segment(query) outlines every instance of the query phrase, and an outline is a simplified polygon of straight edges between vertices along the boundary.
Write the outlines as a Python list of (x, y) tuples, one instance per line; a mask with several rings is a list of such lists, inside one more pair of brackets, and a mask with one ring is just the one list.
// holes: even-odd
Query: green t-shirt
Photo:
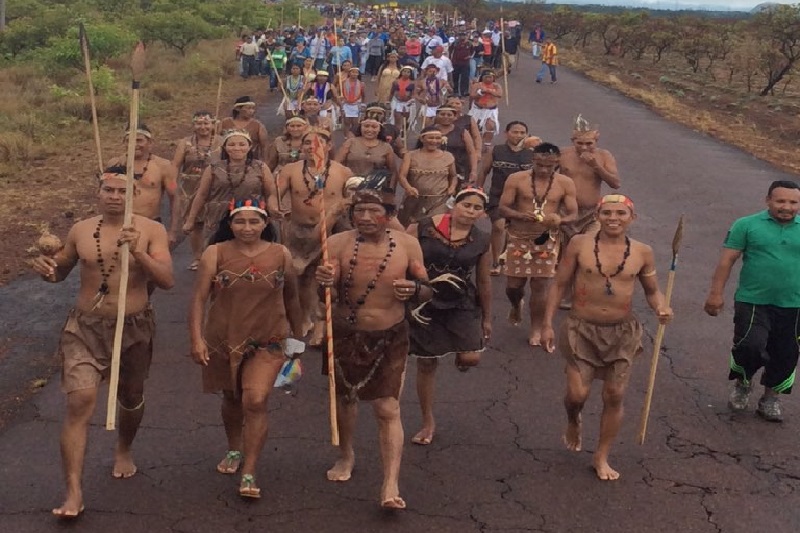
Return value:
[(287, 56), (284, 49), (277, 49), (272, 52), (272, 59), (277, 69), (283, 69), (284, 67)]
[(731, 226), (724, 243), (724, 247), (742, 252), (743, 263), (735, 296), (736, 301), (758, 305), (772, 305), (784, 308), (800, 308), (800, 217), (795, 217), (793, 222), (783, 224), (773, 219), (766, 210), (738, 219)]

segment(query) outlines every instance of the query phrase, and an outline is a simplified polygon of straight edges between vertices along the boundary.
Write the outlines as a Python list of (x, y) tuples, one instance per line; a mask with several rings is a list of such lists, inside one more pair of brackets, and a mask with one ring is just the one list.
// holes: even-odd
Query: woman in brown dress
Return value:
[(434, 126), (428, 126), (420, 134), (416, 150), (408, 152), (404, 158), (399, 174), (399, 181), (406, 194), (398, 215), (398, 220), (405, 227), (424, 218), (447, 212), (447, 199), (456, 192), (457, 178), (454, 158), (451, 154), (441, 149), (443, 138), (442, 133)]
[(221, 220), (226, 213), (231, 198), (238, 199), (259, 196), (266, 201), (267, 197), (273, 186), (274, 179), (267, 165), (253, 157), (253, 144), (247, 131), (241, 130), (234, 130), (223, 133), (220, 157), (204, 170), (195, 197), (183, 228), (184, 233), (190, 234), (201, 213), (203, 213), (203, 229), (204, 243), (208, 243), (215, 232)]
[(386, 169), (391, 176), (390, 187), (394, 189), (396, 182), (396, 159), (393, 149), (383, 138), (381, 131), (382, 124), (376, 119), (368, 118), (361, 121), (356, 131), (356, 136), (346, 140), (337, 153), (334, 159), (350, 169), (355, 176), (365, 177), (377, 169)]
[(231, 117), (227, 117), (221, 121), (218, 131), (223, 132), (231, 130), (244, 130), (248, 132), (254, 147), (254, 158), (261, 160), (266, 156), (268, 145), (268, 133), (263, 123), (255, 119), (256, 105), (250, 96), (243, 96), (236, 99), (232, 110)]
[(475, 148), (470, 133), (465, 129), (456, 126), (455, 121), (457, 116), (454, 108), (446, 104), (437, 108), (434, 125), (443, 135), (443, 149), (454, 155), (456, 171), (462, 184), (466, 182), (473, 183), (477, 180), (478, 160), (479, 153)]
[[(189, 317), (192, 357), (203, 369), (203, 391), (207, 393), (222, 393), (222, 416), (228, 443), (228, 451), (216, 469), (222, 474), (235, 474), (241, 465), (242, 471), (239, 493), (242, 497), (260, 498), (260, 491), (255, 480), (256, 465), (267, 436), (267, 400), (280, 369), (286, 359), (284, 355), (286, 340), (291, 333), (298, 334), (302, 325), (297, 292), (297, 283), (288, 249), (271, 241), (267, 214), (263, 202), (255, 198), (232, 203), (231, 210), (223, 220), (211, 246), (203, 253), (195, 286)], [(205, 308), (210, 296), (211, 300), (207, 318), (204, 323)]]
[[(217, 137), (214, 133), (214, 122), (210, 113), (205, 111), (198, 111), (193, 116), (192, 121), (194, 130), (193, 135), (179, 141), (172, 162), (178, 173), (178, 196), (180, 218), (176, 218), (172, 224), (171, 232), (175, 234), (181, 229), (178, 224), (183, 225), (186, 221), (203, 172), (210, 162), (212, 151), (218, 147)], [(193, 260), (189, 266), (188, 270), (197, 270), (199, 260), (203, 250), (203, 233), (202, 224), (196, 223), (189, 236)]]

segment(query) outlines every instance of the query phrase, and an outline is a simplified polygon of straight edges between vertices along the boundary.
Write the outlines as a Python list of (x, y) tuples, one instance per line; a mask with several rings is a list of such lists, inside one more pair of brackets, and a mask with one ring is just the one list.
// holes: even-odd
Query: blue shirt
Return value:
[(340, 46), (335, 46), (330, 49), (330, 53), (331, 59), (330, 63), (334, 65), (340, 66), (342, 62), (347, 61), (352, 61), (353, 59), (351, 51), (349, 47), (345, 46), (339, 47)]

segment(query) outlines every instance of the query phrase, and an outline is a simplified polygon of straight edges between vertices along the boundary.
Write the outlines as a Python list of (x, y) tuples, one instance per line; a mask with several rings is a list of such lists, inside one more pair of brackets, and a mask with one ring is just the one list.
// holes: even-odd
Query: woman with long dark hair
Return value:
[[(242, 467), (239, 495), (246, 498), (260, 498), (260, 490), (255, 480), (257, 462), (267, 436), (267, 400), (280, 370), (285, 360), (286, 342), (291, 333), (299, 335), (302, 321), (297, 294), (297, 282), (289, 251), (281, 245), (272, 242), (264, 202), (256, 198), (230, 202), (230, 211), (222, 220), (210, 246), (203, 253), (194, 290), (189, 316), (192, 359), (203, 367), (203, 390), (207, 393), (222, 393), (221, 412), (227, 438), (227, 452), (216, 468), (222, 474), (234, 474)], [(204, 312), (209, 298), (208, 317)]]
[(199, 186), (183, 228), (184, 233), (190, 234), (199, 216), (203, 212), (204, 225), (203, 234), (205, 243), (209, 242), (226, 210), (231, 198), (239, 199), (259, 196), (266, 201), (268, 196), (274, 189), (274, 179), (267, 165), (253, 156), (253, 144), (247, 131), (241, 130), (223, 132), (220, 159), (205, 169), (200, 180)]

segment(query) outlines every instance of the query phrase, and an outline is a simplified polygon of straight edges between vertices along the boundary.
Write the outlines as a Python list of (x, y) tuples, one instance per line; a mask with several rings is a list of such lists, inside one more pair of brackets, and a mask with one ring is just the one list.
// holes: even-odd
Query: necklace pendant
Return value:
[(606, 283), (606, 295), (609, 296), (613, 296), (614, 294), (610, 280), (607, 280)]
[(315, 176), (315, 185), (317, 189), (324, 189), (325, 184), (325, 180), (323, 179), (323, 175), (319, 175)]
[(544, 220), (544, 213), (542, 207), (539, 206), (535, 206), (534, 209), (533, 214), (536, 221), (541, 222)]

